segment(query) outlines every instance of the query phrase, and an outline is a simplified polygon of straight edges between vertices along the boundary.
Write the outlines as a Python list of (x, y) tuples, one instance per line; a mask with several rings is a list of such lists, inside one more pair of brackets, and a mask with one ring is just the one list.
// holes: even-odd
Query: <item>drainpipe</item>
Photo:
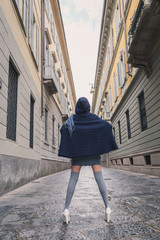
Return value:
[(44, 66), (43, 68), (44, 64), (44, 28), (45, 24), (44, 11), (44, 7), (45, 5), (44, 0), (41, 0), (41, 118), (43, 115), (43, 87), (44, 87), (43, 82), (43, 78)]
[[(125, 22), (124, 7), (124, 0), (121, 0), (122, 10), (123, 24), (124, 31), (125, 43), (125, 47), (127, 60), (128, 62), (128, 51), (127, 42), (126, 27)], [(127, 61), (127, 72), (130, 77), (131, 75), (129, 69), (129, 65)]]

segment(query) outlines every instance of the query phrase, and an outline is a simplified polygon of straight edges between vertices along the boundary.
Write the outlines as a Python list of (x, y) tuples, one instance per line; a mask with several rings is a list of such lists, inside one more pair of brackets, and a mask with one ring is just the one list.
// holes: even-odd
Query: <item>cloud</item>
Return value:
[(98, 48), (100, 31), (101, 18), (102, 14), (103, 0), (60, 0), (62, 14), (67, 42), (70, 59), (73, 76), (75, 85), (77, 98), (81, 96), (86, 96), (89, 100), (91, 104), (92, 95), (90, 93), (90, 87), (89, 83), (94, 83), (97, 59)]

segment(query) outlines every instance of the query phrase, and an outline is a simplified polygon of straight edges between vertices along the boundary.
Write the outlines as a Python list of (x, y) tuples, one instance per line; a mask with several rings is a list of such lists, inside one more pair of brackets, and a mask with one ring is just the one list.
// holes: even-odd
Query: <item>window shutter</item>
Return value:
[(112, 48), (112, 53), (114, 50), (114, 40), (113, 31), (113, 27), (111, 31), (111, 36)]
[(127, 0), (124, 0), (124, 10), (126, 7)]
[(109, 39), (110, 53), (110, 61), (112, 61), (112, 57), (113, 53), (112, 48), (112, 37), (111, 34)]
[[(51, 66), (52, 62), (51, 64), (51, 53), (48, 49), (48, 65)], [(49, 68), (50, 68), (51, 67), (49, 67)]]
[(49, 4), (48, 0), (45, 0), (45, 7), (47, 14), (48, 16), (49, 14)]
[(117, 10), (116, 8), (114, 19), (115, 17), (115, 28), (116, 38), (117, 40), (118, 33), (118, 29), (117, 16)]
[(117, 65), (118, 78), (119, 88), (123, 87), (122, 86), (122, 79), (121, 66), (121, 62), (118, 62)]
[(112, 90), (111, 85), (109, 90), (110, 92), (110, 104), (111, 110), (113, 106), (112, 97)]
[(32, 28), (33, 22), (33, 1), (31, 0), (29, 2), (29, 43), (32, 50), (33, 48), (32, 44), (33, 42), (32, 40), (33, 36), (33, 32)]
[(122, 51), (122, 65), (123, 79), (122, 80), (124, 84), (126, 74), (125, 63), (125, 53), (123, 49)]
[(19, 9), (19, 0), (15, 0), (16, 3)]
[(39, 28), (37, 24), (36, 29), (37, 27), (36, 31), (37, 29), (36, 34), (37, 32), (36, 41), (36, 57), (38, 67), (39, 65)]
[(23, 22), (25, 30), (26, 36), (28, 33), (27, 34), (27, 29), (28, 15), (28, 5), (27, 0), (23, 0)]
[(117, 5), (117, 11), (118, 17), (117, 15), (118, 20), (117, 18), (118, 22), (118, 30), (121, 22), (121, 18), (120, 7), (120, 1), (118, 0)]
[(114, 77), (114, 86), (115, 100), (116, 100), (118, 95), (117, 88), (117, 83), (116, 74), (115, 72), (113, 79)]
[(46, 49), (46, 34), (44, 37), (44, 56), (45, 64), (46, 66), (46, 61), (47, 57), (45, 56), (47, 56)]

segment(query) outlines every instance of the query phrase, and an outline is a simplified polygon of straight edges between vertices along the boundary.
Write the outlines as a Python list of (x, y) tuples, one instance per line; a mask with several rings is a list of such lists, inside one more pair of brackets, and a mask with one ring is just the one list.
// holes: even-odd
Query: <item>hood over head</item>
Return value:
[(90, 105), (88, 99), (84, 97), (82, 97), (78, 99), (75, 110), (76, 114), (85, 113), (89, 113), (90, 111)]

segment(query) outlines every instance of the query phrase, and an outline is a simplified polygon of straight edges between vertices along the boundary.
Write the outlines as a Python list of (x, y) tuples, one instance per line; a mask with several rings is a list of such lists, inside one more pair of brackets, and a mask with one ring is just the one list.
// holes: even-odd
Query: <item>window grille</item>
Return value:
[(34, 100), (32, 96), (30, 96), (30, 148), (33, 148), (33, 143), (34, 129)]
[(128, 109), (126, 112), (126, 114), (127, 128), (128, 135), (128, 139), (132, 138), (131, 137), (131, 133), (130, 124), (129, 111)]
[(52, 119), (52, 144), (56, 143), (55, 142), (55, 133), (54, 129), (55, 125), (55, 120), (53, 116)]
[(142, 90), (142, 92), (139, 96), (138, 98), (139, 102), (139, 110), (140, 114), (141, 126), (141, 130), (143, 131), (147, 129), (147, 122), (146, 111), (145, 104), (144, 93)]
[(133, 158), (130, 158), (130, 165), (133, 165)]
[(58, 124), (58, 148), (60, 145), (60, 124)]
[(115, 127), (113, 127), (112, 130), (114, 138), (115, 138)]
[(121, 134), (121, 133), (120, 120), (119, 122), (118, 120), (118, 124), (119, 134), (119, 139), (120, 145), (122, 143)]
[(9, 70), (8, 87), (8, 98), (7, 115), (7, 126), (6, 137), (14, 141), (16, 141), (16, 134), (17, 116), (17, 101), (18, 83), (18, 74), (13, 64), (10, 59), (9, 64)]
[(150, 155), (146, 155), (145, 158), (146, 165), (151, 165), (151, 160)]
[(49, 140), (48, 139), (48, 111), (45, 107), (45, 141)]

